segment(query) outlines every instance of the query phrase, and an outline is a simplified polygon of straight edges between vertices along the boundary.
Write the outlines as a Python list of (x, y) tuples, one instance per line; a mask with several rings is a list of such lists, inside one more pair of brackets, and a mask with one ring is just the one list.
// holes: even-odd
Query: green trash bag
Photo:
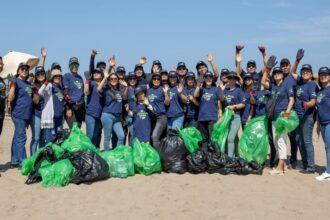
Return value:
[(131, 147), (125, 146), (118, 146), (113, 150), (101, 152), (99, 155), (104, 159), (105, 159), (109, 166), (109, 175), (112, 177), (126, 178), (135, 174), (134, 167), (133, 156), (133, 152)]
[(246, 124), (242, 136), (239, 141), (238, 146), (238, 150), (239, 156), (248, 162), (255, 161), (260, 165), (264, 164), (267, 156), (268, 150), (268, 125), (266, 116), (260, 116), (254, 118)]
[(92, 143), (90, 139), (79, 129), (77, 123), (74, 123), (69, 136), (62, 144), (61, 146), (65, 151), (66, 149), (69, 153), (73, 153), (82, 150), (89, 150), (99, 154), (100, 150), (95, 147)]
[(148, 175), (152, 174), (153, 173), (160, 173), (162, 169), (160, 159), (160, 157), (158, 153), (150, 144), (141, 142), (136, 138), (133, 141), (133, 158), (135, 170), (136, 171), (141, 174)]
[(276, 119), (275, 124), (275, 134), (276, 136), (280, 136), (283, 133), (288, 133), (294, 130), (298, 127), (299, 123), (299, 119), (298, 116), (295, 111), (291, 111), (290, 114), (291, 115), (287, 118), (283, 117), (284, 113), (285, 112), (281, 112), (280, 116)]
[(39, 168), (38, 172), (41, 176), (42, 180), (42, 186), (45, 187), (49, 187), (53, 186), (57, 187), (66, 186), (70, 181), (74, 172), (74, 168), (69, 159), (65, 159), (57, 162), (53, 164), (47, 164), (47, 162), (43, 162), (41, 167)]
[(214, 124), (211, 136), (211, 140), (217, 143), (219, 147), (221, 152), (223, 153), (225, 152), (226, 144), (227, 137), (229, 132), (231, 119), (233, 115), (233, 111), (229, 109), (226, 109), (219, 121)]
[(199, 147), (198, 142), (202, 140), (203, 139), (201, 134), (197, 128), (193, 127), (186, 127), (188, 128), (180, 129), (178, 130), (179, 134), (179, 135), (184, 141), (185, 145), (187, 149), (190, 153), (191, 154), (195, 153)]
[(27, 158), (22, 162), (21, 167), (21, 171), (22, 175), (25, 175), (26, 176), (30, 174), (30, 173), (33, 169), (35, 161), (38, 156), (43, 149), (41, 149), (43, 148), (39, 149), (31, 156)]

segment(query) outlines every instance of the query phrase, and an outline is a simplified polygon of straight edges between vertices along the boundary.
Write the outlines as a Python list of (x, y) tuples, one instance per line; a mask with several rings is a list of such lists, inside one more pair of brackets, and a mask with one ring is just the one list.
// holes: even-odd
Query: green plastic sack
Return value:
[(283, 117), (284, 113), (285, 112), (281, 112), (280, 116), (276, 119), (275, 124), (275, 134), (276, 136), (280, 136), (283, 133), (288, 133), (295, 130), (298, 126), (299, 124), (299, 120), (298, 116), (295, 111), (291, 111), (290, 114), (291, 115), (287, 118)]
[(44, 165), (40, 167), (38, 171), (41, 176), (42, 180), (42, 186), (45, 187), (50, 187), (52, 186), (59, 187), (68, 185), (72, 177), (74, 170), (74, 168), (69, 159), (65, 159), (57, 162), (53, 164), (41, 164)]
[(105, 159), (109, 166), (109, 175), (112, 177), (126, 178), (135, 174), (134, 167), (133, 156), (133, 152), (131, 147), (125, 146), (118, 146), (113, 150), (101, 152), (99, 155), (104, 159)]
[(233, 115), (233, 111), (229, 109), (226, 109), (224, 113), (218, 122), (214, 124), (211, 136), (211, 140), (217, 143), (219, 147), (221, 152), (223, 153), (225, 152), (226, 144), (227, 137), (229, 132), (231, 119)]
[(100, 150), (95, 147), (92, 143), (90, 139), (79, 129), (77, 123), (74, 123), (69, 136), (62, 144), (61, 146), (65, 151), (66, 149), (69, 153), (73, 153), (82, 150), (89, 150), (99, 154)]
[(239, 141), (238, 146), (238, 150), (239, 156), (248, 162), (255, 161), (260, 165), (264, 164), (267, 156), (268, 150), (268, 125), (266, 116), (260, 116), (254, 118), (246, 124), (242, 136)]
[(41, 149), (43, 148), (39, 149), (31, 156), (27, 158), (22, 162), (21, 167), (21, 171), (22, 175), (25, 175), (26, 176), (30, 174), (30, 173), (33, 169), (35, 161), (38, 156), (43, 149)]
[(202, 136), (198, 129), (197, 129), (194, 127), (186, 127), (188, 128), (180, 129), (178, 130), (179, 134), (179, 135), (184, 141), (186, 147), (188, 151), (192, 154), (196, 152), (199, 147), (198, 142), (202, 140)]
[(133, 141), (133, 157), (135, 170), (140, 174), (149, 175), (153, 173), (160, 173), (162, 169), (160, 159), (160, 157), (158, 153), (150, 144), (141, 142), (136, 138)]

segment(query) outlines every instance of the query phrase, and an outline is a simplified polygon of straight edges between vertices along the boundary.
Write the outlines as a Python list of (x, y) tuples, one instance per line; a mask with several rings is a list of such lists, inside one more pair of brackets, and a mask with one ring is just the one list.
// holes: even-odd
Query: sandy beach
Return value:
[[(247, 176), (208, 174), (193, 175), (189, 174), (180, 175), (163, 173), (150, 176), (136, 175), (126, 179), (119, 179), (111, 178), (105, 181), (97, 182), (90, 185), (77, 185), (71, 184), (62, 188), (43, 188), (41, 184), (25, 185), (26, 177), (21, 175), (17, 169), (8, 169), (10, 158), (10, 148), (13, 132), (13, 125), (10, 119), (6, 119), (4, 123), (4, 129), (0, 139), (0, 161), (1, 167), (0, 188), (0, 201), (1, 219), (86, 219), (235, 219), (276, 219), (280, 218), (291, 219), (328, 219), (327, 215), (330, 202), (330, 182), (317, 182), (314, 177), (319, 174), (302, 174), (297, 170), (290, 170), (283, 176), (268, 176), (269, 167), (265, 169), (262, 176), (251, 175)], [(325, 162), (323, 140), (317, 138), (315, 131), (314, 133), (315, 160), (318, 166), (318, 170), (322, 172)], [(31, 136), (32, 131), (28, 130), (28, 144)]]

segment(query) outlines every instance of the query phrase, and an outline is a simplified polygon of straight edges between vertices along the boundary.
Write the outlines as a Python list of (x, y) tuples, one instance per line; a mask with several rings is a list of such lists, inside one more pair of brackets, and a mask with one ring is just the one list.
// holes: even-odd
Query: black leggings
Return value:
[(199, 121), (198, 124), (198, 128), (202, 135), (204, 140), (206, 140), (210, 141), (212, 131), (214, 123), (216, 122), (213, 121)]

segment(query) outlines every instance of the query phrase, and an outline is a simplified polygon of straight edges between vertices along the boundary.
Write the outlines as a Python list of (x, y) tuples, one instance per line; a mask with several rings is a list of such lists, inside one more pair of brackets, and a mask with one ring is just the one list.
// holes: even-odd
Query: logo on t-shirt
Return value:
[(63, 92), (57, 92), (55, 95), (59, 100), (60, 101), (62, 102), (64, 97), (62, 93)]
[(202, 95), (202, 99), (207, 100), (205, 101), (209, 101), (213, 96), (213, 94), (209, 93), (205, 92), (207, 93), (205, 93)]
[(25, 92), (29, 94), (30, 96), (32, 93), (33, 92), (31, 87), (29, 85), (27, 88), (26, 86)]
[(154, 100), (158, 97), (154, 94), (150, 94), (148, 97), (148, 98), (150, 102), (154, 102)]
[(148, 113), (143, 109), (142, 109), (137, 113), (137, 117), (141, 119), (142, 120), (144, 120), (148, 115)]
[(226, 95), (225, 98), (227, 102), (227, 103), (231, 103), (231, 102), (234, 97), (233, 95)]
[(75, 86), (79, 89), (83, 88), (82, 87), (82, 83), (78, 80), (77, 79), (74, 83)]
[(171, 101), (172, 99), (175, 95), (176, 94), (170, 91), (169, 93), (169, 97)]
[(324, 92), (320, 92), (317, 96), (317, 103), (321, 103), (323, 99), (325, 96), (323, 93)]
[(300, 97), (303, 92), (303, 90), (300, 86), (297, 90), (297, 92), (296, 92), (298, 97)]
[(116, 96), (116, 99), (118, 102), (122, 102), (122, 97), (120, 93), (116, 93), (115, 98)]

